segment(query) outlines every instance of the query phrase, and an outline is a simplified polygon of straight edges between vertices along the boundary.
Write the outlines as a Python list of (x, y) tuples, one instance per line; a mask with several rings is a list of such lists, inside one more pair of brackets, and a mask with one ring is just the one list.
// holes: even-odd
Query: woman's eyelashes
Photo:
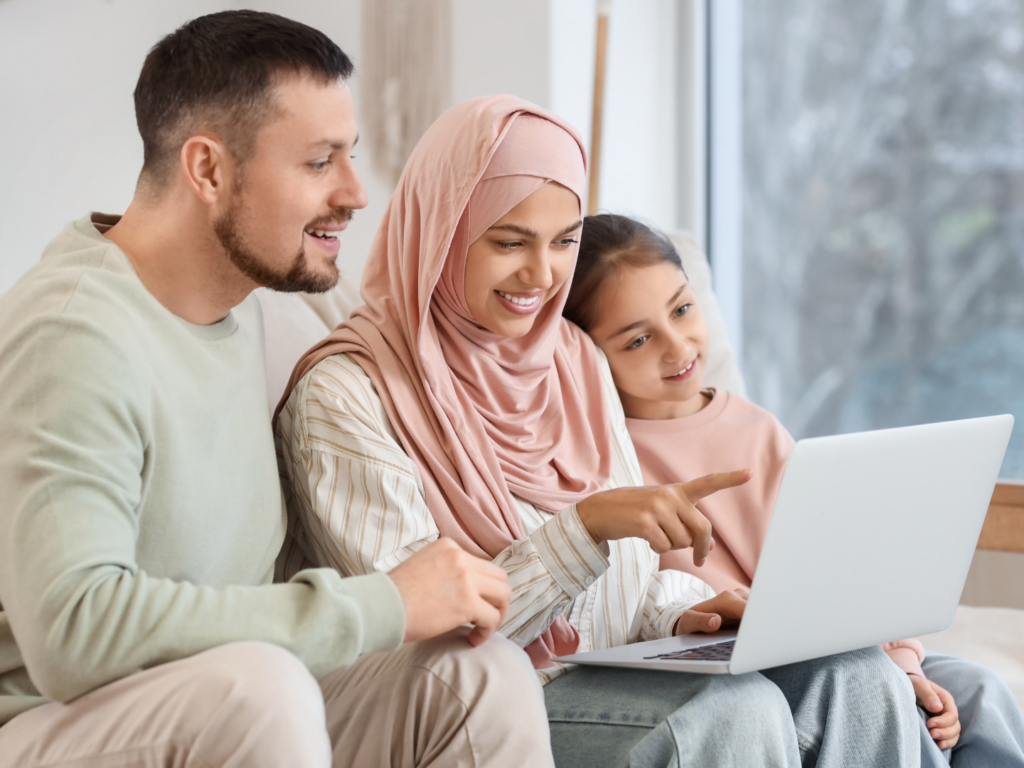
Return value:
[[(508, 251), (514, 251), (525, 246), (524, 241), (498, 241), (498, 247), (503, 250)], [(551, 243), (554, 247), (560, 250), (564, 250), (570, 248), (579, 241), (574, 238), (563, 238)]]

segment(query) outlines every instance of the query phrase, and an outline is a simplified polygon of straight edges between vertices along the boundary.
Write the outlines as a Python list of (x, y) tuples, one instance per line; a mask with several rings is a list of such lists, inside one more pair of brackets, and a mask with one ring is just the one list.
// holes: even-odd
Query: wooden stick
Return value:
[(978, 549), (984, 549), (1015, 552), (1024, 552), (1024, 484), (1013, 483), (1004, 481), (996, 485), (978, 545)]
[(608, 22), (608, 14), (607, 3), (599, 3), (595, 59), (594, 93), (593, 102), (587, 214), (594, 215), (598, 210), (598, 198), (600, 179), (601, 148), (607, 50)]

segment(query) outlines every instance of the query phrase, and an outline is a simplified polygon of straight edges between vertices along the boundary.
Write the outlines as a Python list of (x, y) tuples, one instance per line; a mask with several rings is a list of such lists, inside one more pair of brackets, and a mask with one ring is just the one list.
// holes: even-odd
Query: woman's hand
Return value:
[(743, 615), (749, 594), (749, 589), (741, 587), (734, 590), (727, 590), (704, 602), (684, 612), (677, 622), (674, 631), (675, 635), (711, 632), (727, 627), (738, 625)]
[(932, 715), (926, 723), (930, 734), (940, 749), (951, 749), (958, 741), (961, 729), (957, 707), (950, 693), (921, 674), (912, 673), (908, 674), (914, 688), (917, 705)]
[(687, 483), (657, 486), (619, 488), (594, 494), (577, 504), (577, 514), (596, 543), (632, 537), (642, 538), (648, 541), (655, 552), (659, 554), (692, 546), (694, 565), (702, 566), (713, 545), (711, 524), (695, 506), (695, 502), (717, 491), (744, 484), (751, 478), (751, 470), (744, 470), (708, 475)]

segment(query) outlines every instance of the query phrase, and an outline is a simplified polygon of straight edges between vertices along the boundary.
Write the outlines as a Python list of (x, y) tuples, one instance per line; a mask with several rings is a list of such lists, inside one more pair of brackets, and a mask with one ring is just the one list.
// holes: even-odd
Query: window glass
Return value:
[(1018, 418), (1002, 476), (1024, 479), (1024, 4), (1013, 0), (883, 0), (743, 0), (743, 257), (744, 371), (751, 398), (776, 413), (797, 438), (1010, 412)]

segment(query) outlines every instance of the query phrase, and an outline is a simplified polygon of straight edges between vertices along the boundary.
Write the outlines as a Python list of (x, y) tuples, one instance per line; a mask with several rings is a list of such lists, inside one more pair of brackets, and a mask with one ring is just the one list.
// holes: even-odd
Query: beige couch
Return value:
[[(1024, 603), (1024, 553), (997, 553), (1005, 557), (993, 567), (985, 558), (986, 550), (979, 550), (965, 593), (975, 605), (961, 605), (952, 626), (944, 632), (922, 638), (926, 648), (939, 652), (952, 653), (990, 666), (1006, 678), (1018, 701), (1024, 708), (1024, 610), (1002, 607), (976, 607), (980, 605), (1022, 605), (1012, 601), (1019, 596)], [(360, 303), (354, 276), (343, 276), (338, 288), (327, 294), (316, 296), (275, 293), (261, 289), (258, 293), (263, 308), (267, 342), (268, 407), (273, 410), (284, 388), (293, 366), (302, 353), (325, 335)], [(743, 382), (711, 285), (710, 271), (704, 256), (689, 236), (682, 234), (672, 237), (684, 260), (684, 265), (707, 317), (711, 336), (707, 381), (709, 385), (740, 394), (745, 394)]]

